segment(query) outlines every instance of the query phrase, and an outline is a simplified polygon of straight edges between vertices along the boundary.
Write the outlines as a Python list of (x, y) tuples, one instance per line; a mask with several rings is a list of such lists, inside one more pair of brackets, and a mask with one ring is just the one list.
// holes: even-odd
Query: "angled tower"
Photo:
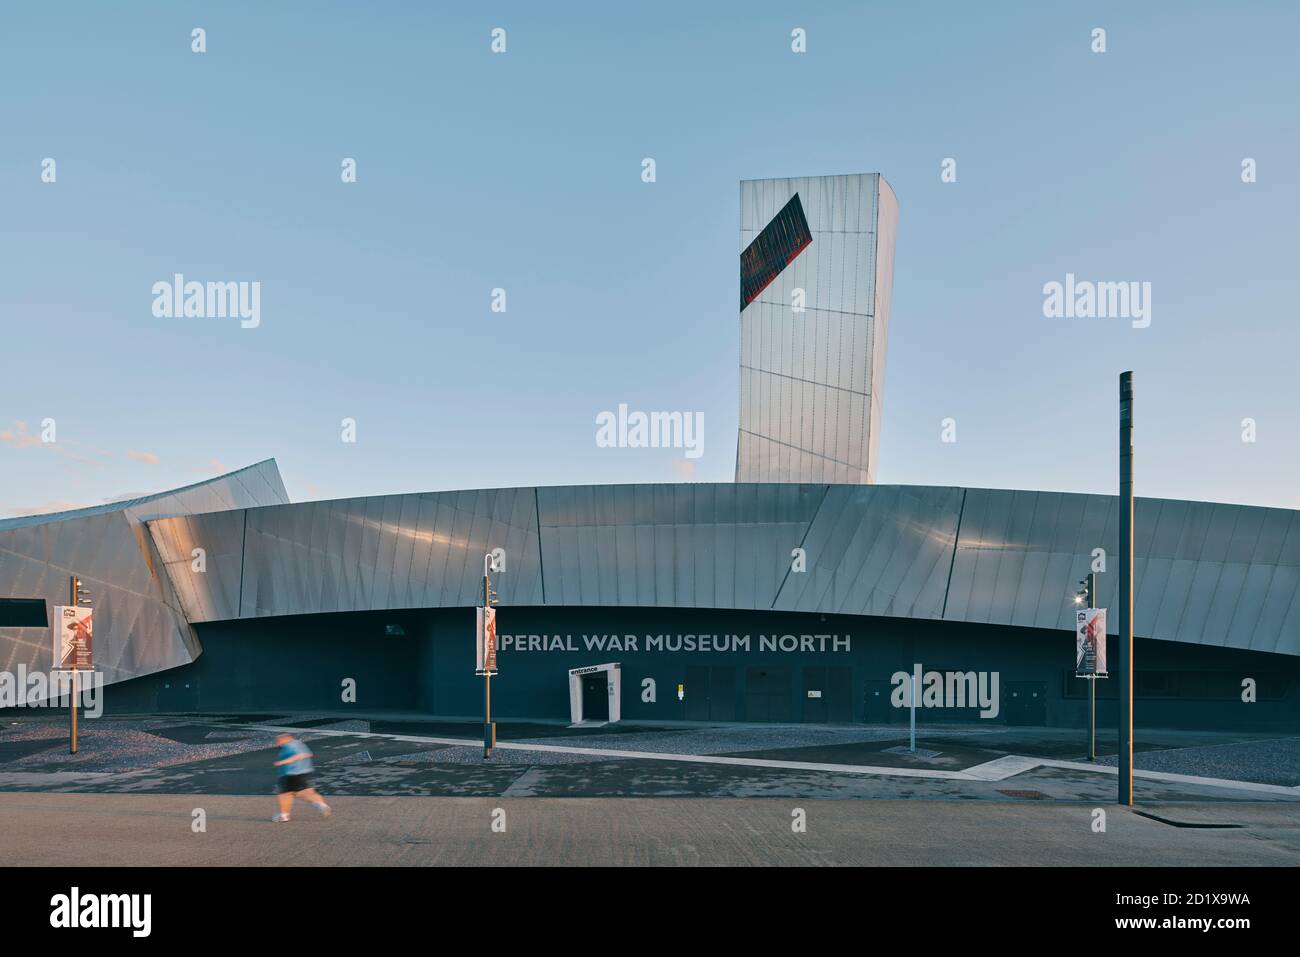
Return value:
[(736, 482), (873, 483), (875, 474), (898, 206), (892, 189), (879, 173), (740, 182), (740, 400)]

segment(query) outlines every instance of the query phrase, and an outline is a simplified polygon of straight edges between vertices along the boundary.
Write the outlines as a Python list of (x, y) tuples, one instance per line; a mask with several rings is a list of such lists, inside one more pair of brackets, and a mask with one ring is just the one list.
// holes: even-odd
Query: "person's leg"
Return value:
[(313, 788), (308, 787), (297, 793), (299, 796), (315, 805), (320, 810), (324, 812), (328, 811), (329, 807), (322, 796)]
[(288, 817), (292, 806), (293, 798), (292, 792), (286, 791), (282, 791), (276, 795), (280, 814), (286, 818)]

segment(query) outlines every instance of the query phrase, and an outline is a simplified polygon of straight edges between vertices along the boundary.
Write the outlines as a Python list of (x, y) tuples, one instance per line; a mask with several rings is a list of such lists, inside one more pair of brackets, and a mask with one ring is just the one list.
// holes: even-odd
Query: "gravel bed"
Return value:
[[(79, 752), (75, 755), (69, 754), (66, 748), (55, 748), (5, 763), (4, 771), (35, 771), (52, 766), (62, 770), (117, 773), (166, 767), (228, 756), (266, 748), (274, 743), (274, 734), (269, 732), (247, 732), (245, 740), (207, 743), (198, 745), (186, 744), (155, 735), (140, 727), (144, 722), (100, 724), (92, 718), (79, 723)], [(29, 722), (4, 733), (3, 740), (40, 740), (67, 741), (69, 731), (67, 721)]]
[(621, 733), (617, 735), (577, 735), (558, 737), (519, 739), (519, 743), (555, 745), (569, 747), (702, 755), (820, 746), (896, 739), (907, 734), (907, 729), (809, 727), (803, 728), (726, 727)]
[(587, 755), (570, 753), (521, 750), (498, 748), (494, 750), (491, 758), (485, 762), (481, 745), (476, 747), (449, 747), (432, 753), (432, 757), (423, 759), (443, 763), (464, 764), (551, 765), (587, 764), (615, 760), (598, 755)]
[[(1293, 737), (1200, 747), (1136, 752), (1134, 758), (1135, 769), (1289, 786), (1300, 786), (1300, 737)], [(1115, 766), (1119, 758), (1112, 755), (1098, 758), (1098, 763)]]
[(312, 732), (325, 730), (332, 731), (340, 731), (356, 733), (371, 733), (371, 724), (368, 720), (350, 719), (302, 729), (301, 734), (308, 734)]

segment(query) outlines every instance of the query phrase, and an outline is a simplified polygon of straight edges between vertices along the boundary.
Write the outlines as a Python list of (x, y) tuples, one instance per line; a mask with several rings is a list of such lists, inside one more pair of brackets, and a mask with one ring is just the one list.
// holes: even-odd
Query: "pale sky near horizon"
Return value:
[[(738, 384), (738, 181), (749, 178), (882, 171), (900, 206), (877, 482), (1115, 492), (1117, 374), (1135, 370), (1138, 495), (1300, 507), (1300, 346), (1296, 254), (1300, 8), (1284, 2), (1153, 4), (818, 3), (489, 4), (186, 2), (41, 6), (0, 9), (0, 237), (0, 516), (56, 510), (175, 487), (274, 456), (294, 500), (461, 488), (605, 482), (730, 481), (734, 475)], [(1151, 326), (1136, 330), (1127, 319), (1046, 319), (1042, 286), (1070, 274), (1089, 280), (1151, 282)], [(261, 321), (155, 318), (151, 287), (178, 272), (193, 280), (261, 282)], [(595, 416), (618, 407), (702, 413), (705, 453), (597, 447)], [(358, 182), (340, 182), (342, 158), (356, 158)], [(357, 443), (341, 442), (341, 419), (357, 420)], [(490, 52), (492, 28), (506, 29), (507, 52)], [(192, 28), (206, 29), (207, 53), (191, 52)], [(941, 420), (957, 420), (957, 443), (941, 442)], [(494, 287), (507, 290), (507, 312), (489, 310)], [(807, 53), (791, 52), (793, 28), (807, 30)], [(641, 182), (642, 158), (656, 159), (657, 182)], [(957, 182), (940, 182), (944, 158), (957, 160)], [(1243, 159), (1256, 160), (1257, 183), (1242, 183)], [(57, 182), (42, 183), (43, 159), (56, 160)], [(1106, 29), (1106, 53), (1091, 52), (1095, 27)], [(56, 422), (57, 442), (41, 442), (42, 420)], [(1255, 420), (1256, 442), (1241, 441), (1245, 418)]]

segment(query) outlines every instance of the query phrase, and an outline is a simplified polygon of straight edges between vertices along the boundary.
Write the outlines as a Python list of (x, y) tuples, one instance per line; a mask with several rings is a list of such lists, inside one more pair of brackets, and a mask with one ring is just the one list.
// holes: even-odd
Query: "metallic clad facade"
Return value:
[[(1073, 596), (1099, 548), (1112, 555), (1117, 539), (1117, 499), (1109, 496), (944, 487), (702, 483), (509, 489), (394, 496), (286, 505), (155, 520), (148, 525), (182, 606), (193, 622), (334, 611), (473, 606), (479, 601), (483, 553), (496, 546), (507, 549), (507, 570), (493, 579), (504, 606), (579, 606), (755, 609), (970, 622), (1073, 631)], [(1140, 637), (1300, 655), (1300, 511), (1140, 498), (1137, 504), (1136, 630)], [(1099, 605), (1114, 604), (1114, 574), (1099, 574)], [(188, 557), (195, 546), (208, 548), (208, 573), (193, 573)], [(793, 549), (804, 549), (806, 571), (792, 571)]]
[(768, 609), (791, 563), (791, 550), (799, 546), (825, 494), (822, 486), (677, 484), (538, 489), (546, 604)]
[[(96, 665), (110, 683), (192, 662), (201, 650), (190, 623), (333, 612), (475, 606), (480, 600), (484, 553), (498, 546), (506, 550), (506, 571), (493, 577), (503, 606), (740, 609), (969, 622), (1073, 631), (1074, 591), (1102, 550), (1108, 560), (1117, 541), (1117, 499), (1111, 496), (940, 487), (770, 483), (575, 486), (442, 492), (289, 504), (273, 460), (181, 490), (76, 512), (0, 521), (0, 595), (66, 603), (69, 576), (81, 575), (96, 600)], [(1300, 511), (1168, 500), (1139, 499), (1136, 508), (1136, 633), (1141, 637), (1300, 656)], [(0, 628), (3, 670), (50, 668), (49, 628)], [(1115, 575), (1099, 574), (1099, 605), (1114, 605)], [(196, 547), (205, 551), (205, 570), (192, 566)], [(803, 549), (805, 570), (793, 570), (797, 549)]]
[[(141, 498), (63, 513), (0, 520), (0, 596), (45, 599), (50, 616), (55, 605), (68, 604), (70, 576), (78, 575), (93, 598), (95, 667), (109, 683), (190, 663), (201, 650), (172, 585), (173, 579), (186, 585), (186, 578), (166, 574), (144, 523), (156, 517), (235, 509), (288, 501), (274, 459), (181, 489)], [(48, 671), (54, 663), (50, 628), (0, 628), (0, 669), (15, 673), (20, 665), (30, 670)], [(240, 558), (240, 543), (226, 543), (236, 565)]]
[[(879, 174), (742, 181), (740, 189), (740, 250), (747, 249), (795, 195), (799, 197), (813, 239), (740, 313), (740, 402), (736, 481), (745, 482), (869, 483), (874, 482), (898, 209), (893, 191)], [(803, 290), (805, 312), (794, 312), (794, 290)]]
[(947, 580), (960, 517), (962, 489), (900, 486), (831, 486), (826, 487), (825, 497), (802, 543), (808, 559), (807, 572), (789, 573), (772, 607), (794, 611), (936, 619), (943, 617)]
[[(377, 609), (471, 606), (481, 603), (484, 553), (499, 546), (507, 551), (507, 570), (495, 587), (504, 604), (542, 604), (536, 490), (529, 488), (416, 494), (305, 503), (181, 517), (150, 523), (149, 531), (191, 621)], [(196, 546), (209, 550), (208, 572), (193, 573), (188, 556)]]

